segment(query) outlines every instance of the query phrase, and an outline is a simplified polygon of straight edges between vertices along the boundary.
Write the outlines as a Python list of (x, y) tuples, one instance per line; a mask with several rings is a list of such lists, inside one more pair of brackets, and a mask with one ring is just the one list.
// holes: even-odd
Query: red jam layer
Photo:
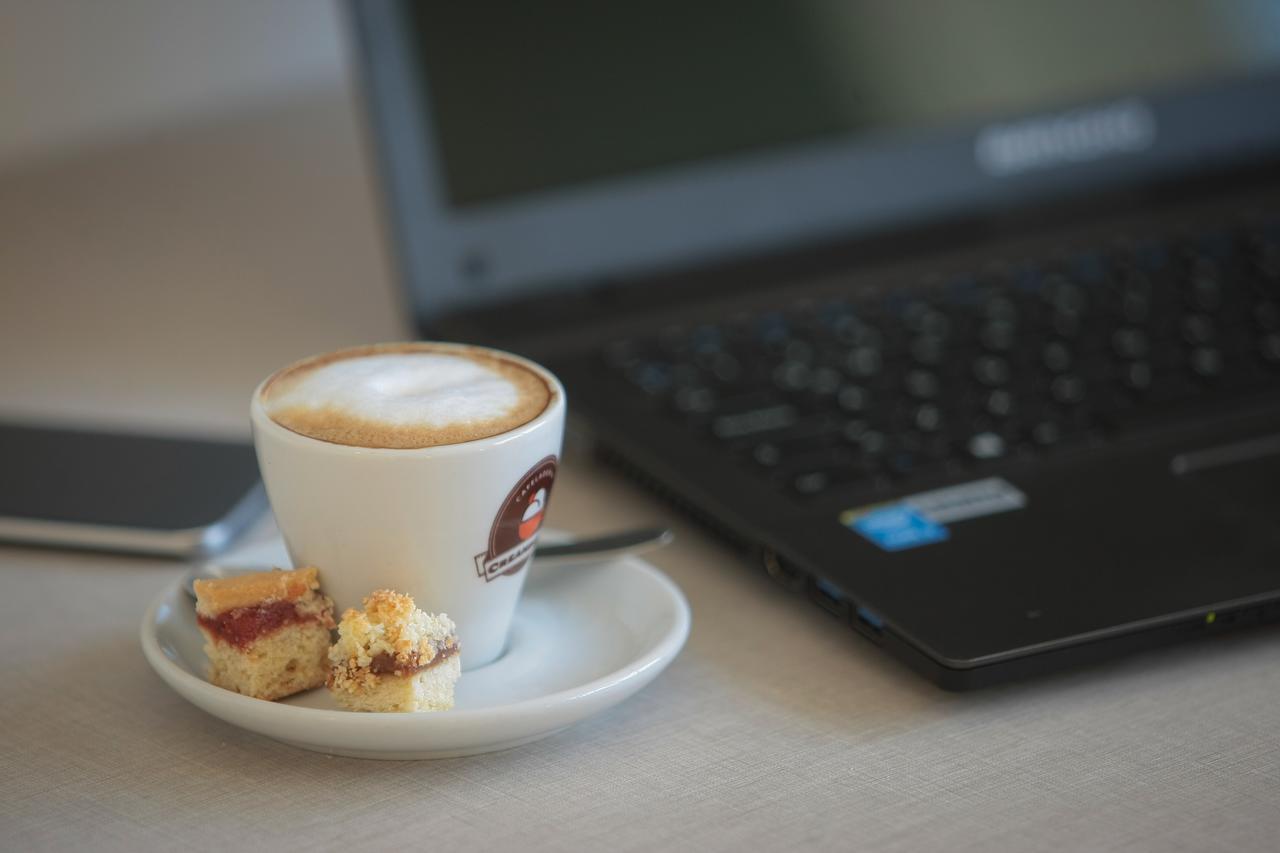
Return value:
[(293, 601), (277, 601), (270, 604), (232, 609), (213, 617), (198, 615), (199, 624), (220, 640), (242, 649), (250, 645), (257, 639), (286, 625), (310, 621), (320, 621), (319, 615), (299, 613)]
[(406, 663), (402, 664), (397, 661), (394, 655), (386, 652), (382, 652), (374, 656), (369, 666), (369, 671), (375, 674), (394, 674), (400, 676), (412, 675), (435, 666), (458, 653), (458, 648), (455, 644), (441, 649), (429, 660), (424, 663), (417, 652), (412, 653)]

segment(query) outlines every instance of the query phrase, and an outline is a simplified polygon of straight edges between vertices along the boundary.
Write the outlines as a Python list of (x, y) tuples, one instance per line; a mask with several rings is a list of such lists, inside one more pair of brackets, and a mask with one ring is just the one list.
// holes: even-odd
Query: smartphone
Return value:
[(190, 558), (216, 553), (228, 545), (267, 508), (252, 445), (243, 443), (77, 430), (31, 425), (0, 424), (0, 540), (19, 543), (107, 550)]

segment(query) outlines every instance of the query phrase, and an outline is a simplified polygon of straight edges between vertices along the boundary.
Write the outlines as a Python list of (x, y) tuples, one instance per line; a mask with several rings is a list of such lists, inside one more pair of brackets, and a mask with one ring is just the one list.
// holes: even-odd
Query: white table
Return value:
[[(682, 586), (694, 610), (693, 632), (681, 658), (648, 689), (613, 711), (538, 743), (504, 753), (438, 762), (390, 763), (323, 757), (244, 733), (189, 706), (149, 671), (136, 636), (145, 606), (182, 568), (166, 561), (0, 547), (0, 849), (390, 849), (686, 849), (1038, 850), (1042, 849), (1259, 850), (1280, 848), (1280, 632), (1231, 637), (975, 694), (949, 695), (927, 684), (802, 600), (787, 596), (741, 558), (679, 521), (677, 544), (652, 559)], [(319, 99), (0, 178), (0, 412), (229, 435), (246, 435), (246, 401), (255, 382), (274, 367), (307, 352), (406, 334), (378, 234), (370, 182), (346, 101)], [(673, 513), (589, 458), (575, 443), (558, 482), (550, 523), (582, 533), (671, 518)]]

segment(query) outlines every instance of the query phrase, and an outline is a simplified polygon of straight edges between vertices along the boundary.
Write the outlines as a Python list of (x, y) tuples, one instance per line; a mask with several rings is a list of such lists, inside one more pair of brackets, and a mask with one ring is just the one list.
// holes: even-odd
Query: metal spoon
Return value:
[[(539, 566), (596, 563), (627, 554), (639, 554), (667, 545), (675, 538), (672, 530), (665, 528), (644, 528), (590, 538), (537, 545), (535, 556)], [(191, 568), (183, 578), (183, 587), (189, 596), (195, 597), (193, 582), (198, 579), (212, 579), (253, 572), (268, 571), (272, 566), (225, 566), (214, 563), (204, 563)]]

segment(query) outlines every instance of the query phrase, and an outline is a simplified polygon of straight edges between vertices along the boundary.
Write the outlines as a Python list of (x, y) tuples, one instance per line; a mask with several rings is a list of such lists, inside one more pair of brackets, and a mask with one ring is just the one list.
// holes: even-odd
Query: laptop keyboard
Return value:
[(602, 353), (606, 366), (662, 412), (733, 455), (767, 482), (802, 498), (857, 484), (885, 485), (942, 469), (978, 466), (1015, 455), (1034, 455), (1076, 443), (1101, 441), (1142, 421), (1169, 418), (1237, 397), (1280, 388), (1280, 217), (1235, 228), (1211, 228), (1175, 239), (1137, 241), (1118, 247), (1077, 251), (1045, 262), (1010, 265), (880, 297), (828, 296), (614, 342)]

